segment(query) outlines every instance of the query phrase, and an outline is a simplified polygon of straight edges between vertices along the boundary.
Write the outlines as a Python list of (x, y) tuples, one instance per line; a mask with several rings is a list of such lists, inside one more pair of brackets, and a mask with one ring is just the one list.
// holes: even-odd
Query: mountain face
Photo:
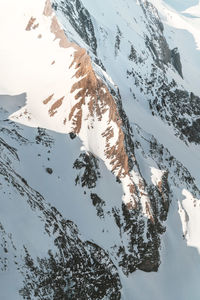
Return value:
[(155, 300), (200, 299), (199, 281), (200, 275), (200, 182), (199, 178), (200, 156), (200, 90), (198, 80), (200, 73), (200, 57), (199, 20), (192, 7), (187, 11), (178, 3), (172, 7), (170, 1), (152, 0), (118, 0), (114, 1), (70, 0), (21, 0), (20, 4), (13, 0), (1, 1), (0, 19), (2, 36), (0, 63), (1, 68), (0, 97), (0, 298), (4, 300), (16, 299), (81, 299), (94, 299)]

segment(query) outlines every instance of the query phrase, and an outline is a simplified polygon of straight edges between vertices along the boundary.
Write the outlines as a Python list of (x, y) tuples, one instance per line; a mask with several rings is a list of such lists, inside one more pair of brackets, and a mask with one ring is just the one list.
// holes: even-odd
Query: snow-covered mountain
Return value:
[(200, 181), (199, 177), (200, 157), (200, 89), (198, 80), (200, 76), (200, 24), (198, 11), (199, 1), (123, 0), (108, 1), (76, 0), (12, 0), (0, 0), (1, 9), (0, 16), (1, 33), (0, 58), (1, 79), (0, 84), (0, 265), (0, 299), (7, 300), (16, 299), (70, 299), (179, 300), (200, 299)]

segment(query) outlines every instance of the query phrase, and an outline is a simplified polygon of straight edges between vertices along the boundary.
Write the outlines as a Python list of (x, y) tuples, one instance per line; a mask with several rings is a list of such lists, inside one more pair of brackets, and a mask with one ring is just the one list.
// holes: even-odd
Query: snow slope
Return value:
[(199, 5), (199, 0), (182, 0), (184, 1), (178, 0), (173, 1), (171, 0), (164, 0), (164, 2), (176, 9), (178, 11), (182, 11), (188, 9), (197, 5), (198, 3)]
[[(189, 3), (152, 0), (148, 1), (111, 0), (95, 2), (90, 0), (52, 1), (57, 19), (48, 1), (21, 0), (20, 5), (13, 0), (1, 1), (0, 24), (2, 29), (0, 51), (1, 78), (0, 83), (0, 176), (0, 223), (1, 253), (0, 296), (4, 299), (65, 299), (66, 293), (70, 299), (131, 299), (196, 300), (200, 297), (199, 279), (200, 249), (200, 183), (199, 176), (200, 158), (198, 128), (193, 122), (199, 119), (200, 90), (198, 81), (200, 61), (199, 21), (192, 7), (187, 10)], [(184, 117), (183, 125), (175, 122)]]
[[(91, 15), (95, 30), (95, 36), (97, 40), (97, 54), (103, 63), (108, 74), (119, 88), (121, 93), (125, 110), (132, 124), (138, 124), (146, 131), (154, 135), (158, 141), (162, 144), (179, 160), (186, 166), (199, 185), (199, 176), (198, 172), (200, 159), (199, 154), (199, 145), (187, 145), (177, 137), (174, 136), (174, 129), (167, 126), (157, 117), (152, 117), (147, 108), (147, 106), (141, 98), (147, 98), (136, 85), (133, 88), (133, 81), (127, 78), (126, 72), (132, 62), (126, 58), (130, 55), (130, 46), (131, 41), (138, 53), (145, 53), (144, 37), (143, 32), (146, 32), (141, 8), (139, 2), (109, 1), (102, 1), (97, 4), (92, 1), (86, 0), (82, 0), (83, 3)], [(173, 190), (174, 197), (167, 223), (167, 231), (164, 239), (163, 246), (166, 250), (162, 252), (162, 264), (158, 274), (146, 274), (145, 277), (143, 273), (133, 274), (130, 281), (130, 291), (126, 295), (127, 299), (132, 299), (133, 295), (137, 295), (135, 299), (145, 299), (146, 296), (151, 299), (188, 299), (189, 295), (192, 295), (193, 299), (198, 299), (200, 294), (197, 282), (199, 275), (199, 255), (196, 249), (199, 249), (199, 240), (192, 237), (198, 235), (199, 222), (195, 216), (198, 211), (198, 206), (194, 206), (195, 197), (190, 198), (183, 187), (177, 196), (177, 191)], [(199, 84), (198, 80), (199, 76), (199, 63), (200, 55), (198, 47), (199, 41), (199, 24), (191, 22), (191, 17), (186, 16), (165, 5), (163, 1), (150, 1), (157, 7), (160, 17), (164, 24), (164, 34), (171, 49), (178, 47), (180, 54), (183, 71), (183, 80), (173, 72), (170, 69), (166, 70), (168, 78), (172, 77), (181, 86), (188, 90), (200, 95)], [(149, 72), (151, 59), (147, 53), (144, 56), (148, 57), (143, 65), (138, 66), (134, 63), (134, 67), (139, 73), (143, 79)], [(119, 32), (120, 45), (116, 53), (113, 46), (118, 32)], [(189, 226), (186, 237), (183, 241), (184, 228)], [(64, 18), (60, 9), (57, 13), (61, 20)], [(175, 255), (177, 249), (181, 249), (178, 253), (179, 261), (176, 265), (177, 257)], [(68, 33), (68, 23), (63, 20), (63, 25), (67, 24), (65, 29)], [(134, 92), (134, 95), (137, 101), (133, 100), (130, 90)], [(193, 224), (193, 217), (195, 224), (192, 230), (189, 224)], [(131, 280), (136, 280), (135, 289), (131, 285), (135, 282)], [(196, 248), (187, 248), (187, 244)], [(180, 272), (181, 266), (184, 266), (182, 271)], [(75, 40), (75, 34), (71, 37)], [(190, 208), (185, 206), (189, 203)], [(184, 214), (188, 215), (185, 220)], [(112, 11), (112, 18), (109, 16)], [(185, 258), (188, 257), (187, 264)], [(134, 290), (138, 288), (138, 293)], [(185, 6), (179, 10), (185, 9)], [(196, 242), (194, 246), (194, 239)]]
[[(158, 9), (162, 20), (165, 26), (166, 33), (166, 37), (168, 42), (171, 47), (178, 47), (180, 52), (186, 89), (192, 90), (199, 95), (199, 86), (198, 82), (199, 72), (200, 46), (200, 40), (199, 36), (200, 26), (200, 20), (197, 18), (195, 18), (195, 14), (198, 13), (198, 9), (199, 5), (197, 1), (193, 3), (190, 0), (187, 6), (182, 0), (183, 7), (179, 3), (174, 8), (173, 4), (166, 1), (171, 6), (165, 5), (164, 1), (153, 0), (152, 2)], [(192, 4), (198, 4), (196, 7), (192, 6)]]

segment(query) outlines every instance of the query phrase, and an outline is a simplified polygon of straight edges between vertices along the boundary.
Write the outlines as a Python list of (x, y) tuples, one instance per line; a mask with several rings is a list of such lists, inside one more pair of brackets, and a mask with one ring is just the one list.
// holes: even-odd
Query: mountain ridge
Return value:
[[(90, 0), (52, 1), (42, 1), (23, 1), (23, 6), (16, 7), (16, 49), (9, 47), (8, 33), (13, 31), (12, 26), (3, 14), (5, 44), (1, 46), (3, 55), (0, 61), (4, 74), (0, 84), (0, 93), (14, 95), (26, 92), (26, 103), (19, 111), (16, 97), (16, 110), (13, 114), (13, 105), (4, 105), (6, 100), (15, 102), (15, 96), (1, 96), (0, 100), (1, 194), (1, 242), (2, 296), (6, 299), (93, 299), (141, 299), (149, 295), (149, 299), (179, 299), (198, 298), (200, 293), (197, 282), (199, 274), (198, 268), (199, 258), (199, 203), (200, 195), (198, 178), (199, 122), (199, 96), (194, 94), (195, 84), (188, 91), (188, 76), (185, 72), (185, 52), (169, 44), (169, 31), (158, 14), (166, 12), (157, 10), (150, 2), (156, 2), (160, 10), (160, 2), (141, 0), (130, 3), (126, 1), (107, 2), (106, 11), (103, 2), (98, 4), (98, 13)], [(8, 11), (14, 2), (10, 0), (4, 6)], [(9, 292), (8, 283), (15, 282)], [(182, 269), (182, 276), (178, 277), (180, 265)], [(113, 18), (107, 18), (111, 11)]]

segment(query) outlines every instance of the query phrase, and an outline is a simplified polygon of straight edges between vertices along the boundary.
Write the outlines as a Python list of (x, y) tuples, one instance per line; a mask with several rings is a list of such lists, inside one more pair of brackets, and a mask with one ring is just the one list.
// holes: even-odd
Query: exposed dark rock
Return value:
[(102, 218), (104, 217), (104, 213), (103, 206), (105, 206), (105, 201), (100, 198), (97, 194), (93, 193), (91, 193), (90, 197), (91, 197), (93, 205), (95, 206), (97, 211), (97, 215)]
[(128, 60), (135, 61), (137, 64), (138, 58), (137, 57), (137, 53), (133, 45), (131, 45), (131, 48), (130, 53), (128, 58), (130, 59)]
[(72, 221), (69, 225), (66, 222), (66, 227), (68, 227), (68, 234), (60, 236), (55, 240), (55, 244), (58, 250), (55, 254), (49, 249), (48, 254), (45, 258), (37, 258), (37, 262), (36, 264), (25, 247), (24, 275), (25, 277), (24, 286), (20, 291), (21, 296), (25, 299), (36, 299), (59, 300), (74, 300), (78, 299), (82, 300), (89, 299), (110, 299), (117, 300), (121, 299), (121, 285), (117, 271), (113, 264), (110, 260), (108, 254), (94, 243), (88, 242), (83, 243), (78, 237), (76, 230), (74, 232)]
[[(44, 230), (54, 243), (54, 247), (41, 257), (33, 258), (29, 252), (28, 246), (24, 247), (24, 260), (24, 264), (20, 263), (18, 270), (24, 278), (23, 286), (20, 291), (20, 295), (25, 299), (46, 299), (50, 300), (79, 299), (110, 299), (117, 300), (121, 298), (121, 285), (118, 273), (116, 268), (106, 252), (97, 245), (88, 241), (82, 241), (81, 237), (75, 224), (71, 221), (65, 220), (56, 208), (49, 205), (42, 196), (28, 185), (27, 181), (12, 169), (12, 164), (7, 165), (3, 160), (1, 151), (0, 156), (0, 181), (6, 180), (7, 189), (14, 189), (17, 196), (21, 195), (21, 201), (23, 201), (25, 206), (28, 206), (43, 224)], [(0, 267), (1, 271), (6, 271), (9, 262), (7, 258), (10, 258), (9, 249), (16, 250), (11, 240), (12, 236), (6, 233), (0, 222), (0, 251), (1, 249)], [(93, 194), (93, 200), (95, 205), (103, 205), (103, 200)], [(15, 257), (15, 263), (18, 264), (17, 260), (23, 258), (22, 252), (17, 251)], [(9, 156), (11, 148), (3, 144), (5, 150), (4, 157)], [(17, 158), (13, 155), (12, 159), (13, 161)]]
[(182, 67), (180, 56), (180, 53), (178, 52), (178, 48), (175, 48), (171, 50), (171, 55), (172, 63), (175, 68), (181, 77), (183, 78)]
[(76, 138), (76, 134), (75, 134), (72, 132), (69, 133), (71, 140), (72, 138), (72, 140)]
[(177, 131), (177, 135), (182, 139), (188, 140), (189, 142), (200, 143), (200, 122), (198, 117), (200, 114), (200, 98), (192, 93), (188, 93), (187, 91), (178, 89), (171, 89), (172, 83), (168, 84), (168, 85), (161, 80), (161, 84), (157, 91), (157, 95), (154, 100), (149, 102), (150, 104), (150, 108), (162, 118), (160, 119), (166, 120), (169, 124), (174, 126)]
[(46, 172), (50, 174), (54, 173), (53, 172), (52, 168), (48, 168), (50, 167), (46, 168)]
[(120, 49), (120, 45), (122, 36), (122, 32), (121, 32), (119, 27), (117, 25), (117, 32), (115, 40), (115, 56), (117, 56)]
[(76, 184), (80, 183), (82, 187), (86, 186), (87, 187), (90, 189), (95, 187), (97, 181), (99, 177), (100, 179), (100, 174), (99, 170), (98, 161), (92, 154), (81, 153), (78, 159), (77, 158), (72, 167), (78, 170), (80, 170), (79, 173), (76, 178), (75, 181)]
[(49, 136), (51, 135), (48, 135), (45, 129), (39, 127), (37, 128), (38, 132), (38, 133), (35, 138), (37, 144), (41, 144), (46, 146), (47, 147), (51, 147), (52, 143), (53, 143), (53, 139)]
[(140, 5), (143, 10), (144, 14), (146, 18), (146, 26), (150, 36), (146, 36), (146, 45), (152, 55), (153, 59), (154, 59), (156, 64), (161, 68), (164, 69), (163, 63), (165, 65), (171, 62), (171, 52), (168, 45), (163, 33), (164, 29), (164, 27), (161, 21), (157, 10), (150, 2), (146, 1), (142, 1), (140, 0)]
[[(120, 264), (125, 274), (131, 273), (138, 269), (148, 272), (153, 271), (157, 271), (160, 264), (160, 256), (159, 251), (160, 243), (160, 239), (156, 224), (153, 224), (149, 219), (145, 225), (145, 219), (141, 215), (140, 210), (134, 210), (130, 211), (124, 204), (122, 208), (124, 218), (122, 227), (124, 231), (129, 233), (129, 247), (128, 245), (129, 253), (128, 255), (124, 250), (121, 255), (120, 253), (121, 259)], [(146, 238), (145, 235), (145, 230), (146, 232)]]
[(92, 18), (87, 9), (85, 8), (80, 0), (63, 1), (59, 1), (58, 3), (54, 0), (53, 5), (53, 9), (54, 7), (55, 11), (59, 10), (62, 11), (69, 21), (72, 26), (77, 32), (87, 45), (89, 45), (93, 51), (93, 52), (96, 56), (97, 45)]

